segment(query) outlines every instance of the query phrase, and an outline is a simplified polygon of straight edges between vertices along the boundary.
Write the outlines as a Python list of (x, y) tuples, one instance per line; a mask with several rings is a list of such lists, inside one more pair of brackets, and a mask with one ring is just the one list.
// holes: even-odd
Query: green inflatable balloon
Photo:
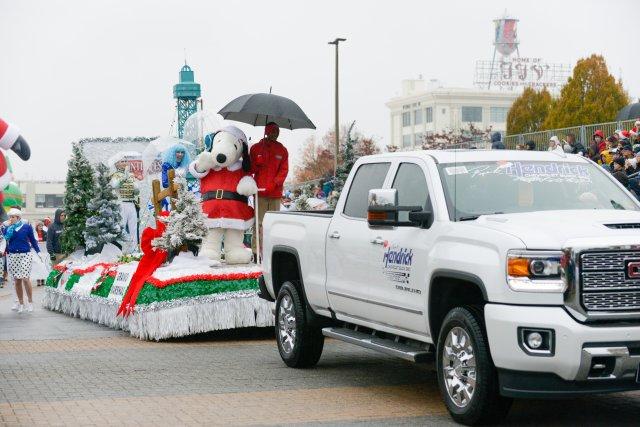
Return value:
[(4, 198), (3, 206), (6, 212), (13, 206), (23, 206), (23, 194), (20, 189), (18, 185), (14, 182), (10, 182), (8, 186), (3, 190)]

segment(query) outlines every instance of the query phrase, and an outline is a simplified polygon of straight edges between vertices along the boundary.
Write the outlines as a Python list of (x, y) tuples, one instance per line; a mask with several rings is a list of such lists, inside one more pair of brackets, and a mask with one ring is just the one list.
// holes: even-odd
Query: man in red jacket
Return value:
[[(270, 122), (265, 127), (264, 138), (250, 148), (250, 153), (251, 165), (255, 180), (259, 189), (258, 206), (258, 224), (260, 235), (262, 237), (262, 222), (266, 211), (276, 211), (280, 210), (281, 199), (283, 194), (283, 185), (286, 179), (288, 172), (288, 153), (284, 145), (277, 141), (279, 134), (279, 128), (276, 123)], [(252, 248), (255, 254), (256, 250), (255, 232), (252, 244)]]

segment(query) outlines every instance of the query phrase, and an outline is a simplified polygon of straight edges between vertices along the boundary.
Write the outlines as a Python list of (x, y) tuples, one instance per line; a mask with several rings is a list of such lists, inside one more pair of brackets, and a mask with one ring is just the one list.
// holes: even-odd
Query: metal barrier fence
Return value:
[(537, 150), (547, 150), (549, 139), (554, 135), (558, 137), (561, 141), (565, 140), (567, 135), (571, 133), (575, 135), (577, 140), (586, 146), (587, 148), (594, 132), (598, 129), (602, 130), (606, 138), (617, 130), (629, 130), (634, 127), (635, 119), (630, 120), (587, 125), (564, 128), (521, 134), (509, 135), (504, 138), (504, 143), (507, 149), (516, 149), (518, 145), (524, 144), (528, 141), (534, 141)]

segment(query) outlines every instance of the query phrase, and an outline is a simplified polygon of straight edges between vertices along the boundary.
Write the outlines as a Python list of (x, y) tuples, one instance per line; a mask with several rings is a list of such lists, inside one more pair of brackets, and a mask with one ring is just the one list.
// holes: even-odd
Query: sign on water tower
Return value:
[(510, 18), (494, 19), (495, 27), (495, 36), (494, 45), (497, 51), (504, 56), (509, 56), (518, 49), (517, 32), (517, 26), (518, 20)]
[(474, 84), (482, 89), (507, 90), (518, 90), (528, 86), (538, 89), (545, 87), (552, 92), (558, 92), (566, 82), (572, 71), (572, 67), (568, 64), (550, 63), (539, 57), (520, 57), (517, 27), (519, 19), (504, 17), (495, 20), (494, 50), (492, 60), (480, 60), (476, 61)]

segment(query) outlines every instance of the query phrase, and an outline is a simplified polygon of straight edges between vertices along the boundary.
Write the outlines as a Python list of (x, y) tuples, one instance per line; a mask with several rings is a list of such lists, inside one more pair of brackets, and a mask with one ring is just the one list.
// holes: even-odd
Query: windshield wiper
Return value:
[(475, 215), (463, 216), (458, 218), (458, 221), (469, 221), (478, 219), (480, 216), (489, 215), (504, 214), (504, 212), (501, 212), (497, 211), (499, 212), (488, 213), (484, 213)]
[(611, 205), (615, 208), (613, 209), (621, 210), (625, 210), (624, 206), (623, 206), (615, 201), (614, 200), (610, 200)]

